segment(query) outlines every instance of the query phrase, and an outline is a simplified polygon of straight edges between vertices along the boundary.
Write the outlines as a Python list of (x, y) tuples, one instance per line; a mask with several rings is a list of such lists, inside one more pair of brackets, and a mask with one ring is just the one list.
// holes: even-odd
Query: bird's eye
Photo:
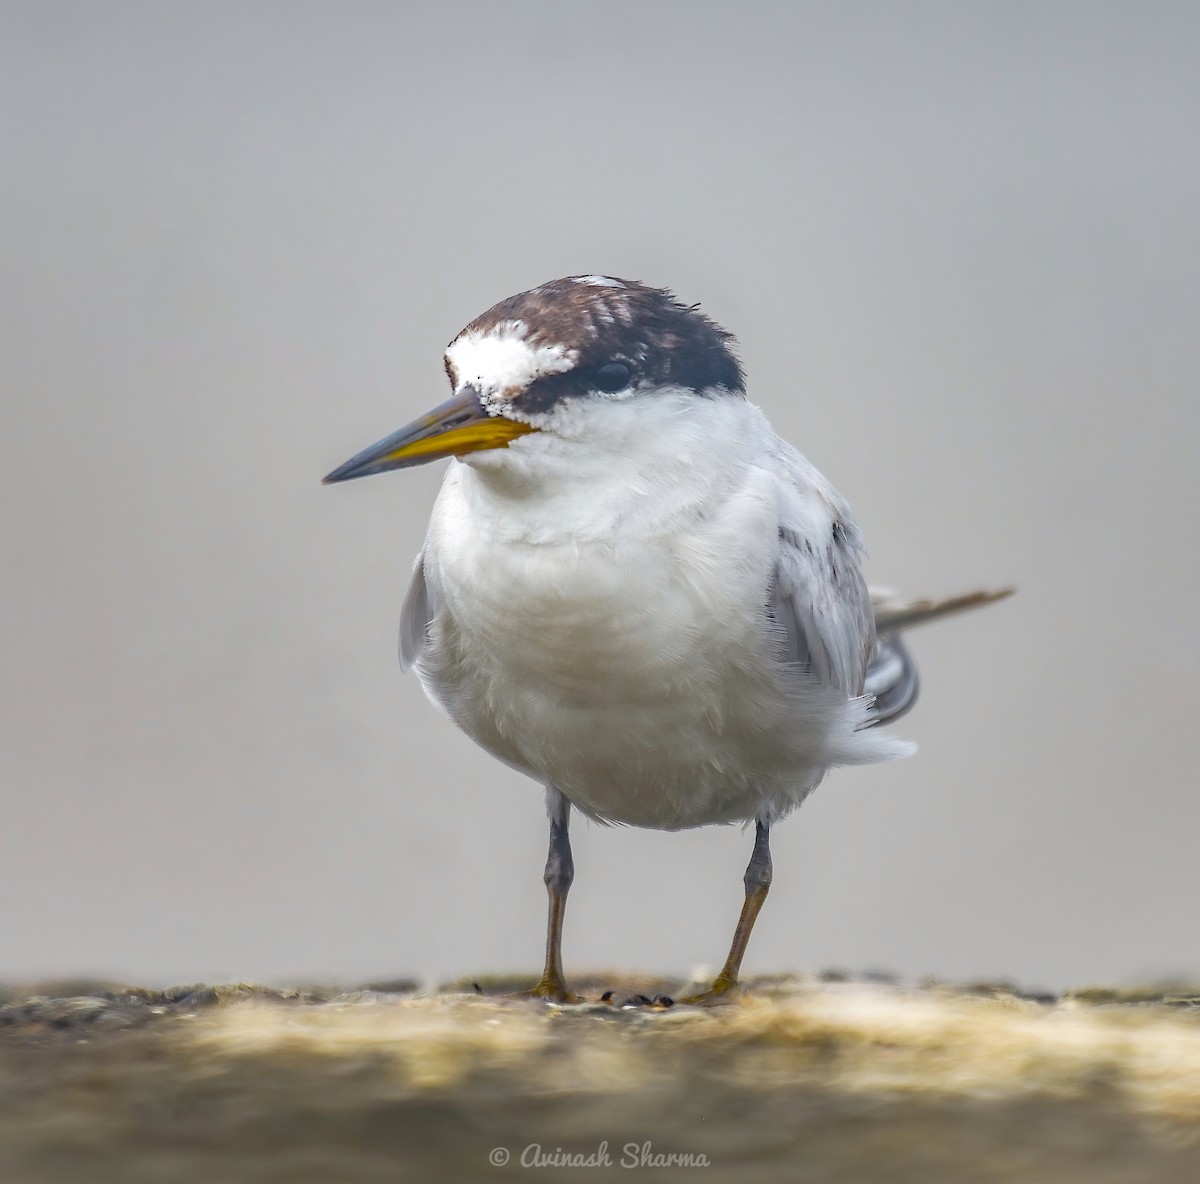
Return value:
[(632, 378), (632, 369), (628, 364), (618, 361), (613, 361), (600, 366), (593, 372), (591, 385), (598, 391), (605, 393), (613, 393), (625, 389), (629, 384)]

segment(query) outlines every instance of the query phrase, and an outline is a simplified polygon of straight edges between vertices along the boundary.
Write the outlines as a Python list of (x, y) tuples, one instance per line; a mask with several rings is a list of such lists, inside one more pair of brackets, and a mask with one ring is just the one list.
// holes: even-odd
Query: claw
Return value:
[(569, 991), (563, 981), (543, 978), (534, 986), (526, 990), (513, 993), (509, 998), (518, 999), (537, 999), (547, 1003), (566, 1004), (571, 1004), (584, 1002), (583, 998)]
[(707, 991), (678, 1000), (679, 1004), (695, 1006), (716, 1006), (740, 1002), (746, 997), (746, 993), (735, 978), (722, 975), (713, 984), (711, 988)]

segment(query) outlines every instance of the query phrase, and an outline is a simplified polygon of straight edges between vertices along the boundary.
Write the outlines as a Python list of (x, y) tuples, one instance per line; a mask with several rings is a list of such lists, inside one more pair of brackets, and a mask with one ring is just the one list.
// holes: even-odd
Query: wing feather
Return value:
[(417, 556), (408, 588), (402, 605), (400, 617), (399, 652), (401, 669), (406, 672), (414, 665), (429, 640), (428, 632), (436, 607), (430, 594), (425, 572), (424, 551)]
[(771, 591), (770, 612), (787, 636), (787, 659), (806, 666), (820, 681), (852, 697), (862, 695), (869, 661), (875, 645), (874, 617), (861, 566), (864, 551), (859, 531), (847, 504), (801, 455), (779, 440), (775, 457), (785, 481), (782, 499), (778, 557)]
[(1016, 588), (1008, 587), (997, 590), (982, 590), (940, 599), (923, 599), (904, 601), (887, 589), (871, 589), (871, 596), (877, 626), (880, 631), (899, 631), (992, 603), (1011, 596)]

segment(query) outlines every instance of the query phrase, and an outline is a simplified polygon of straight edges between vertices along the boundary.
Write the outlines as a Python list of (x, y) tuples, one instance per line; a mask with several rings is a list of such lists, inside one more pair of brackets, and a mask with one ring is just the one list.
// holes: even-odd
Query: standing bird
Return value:
[(356, 456), (324, 479), (337, 482), (452, 456), (401, 612), (400, 663), (415, 670), (428, 697), (486, 751), (545, 785), (551, 832), (546, 870), (549, 910), (545, 972), (529, 994), (556, 1002), (574, 1001), (562, 971), (560, 948), (565, 902), (574, 875), (568, 828), (572, 808), (595, 820), (666, 830), (733, 822), (756, 824), (743, 907), (726, 963), (710, 990), (688, 1002), (717, 1002), (735, 993), (746, 944), (771, 882), (770, 826), (796, 808), (834, 766), (863, 764), (906, 756), (913, 747), (874, 728), (905, 713), (917, 696), (917, 675), (907, 651), (890, 630), (1005, 595), (983, 592), (943, 603), (873, 604), (861, 571), (863, 544), (849, 506), (817, 470), (774, 432), (763, 413), (748, 401), (732, 335), (666, 290), (602, 275), (558, 279), (504, 300), (465, 327), (445, 351), (445, 366), (453, 395), (439, 407)]

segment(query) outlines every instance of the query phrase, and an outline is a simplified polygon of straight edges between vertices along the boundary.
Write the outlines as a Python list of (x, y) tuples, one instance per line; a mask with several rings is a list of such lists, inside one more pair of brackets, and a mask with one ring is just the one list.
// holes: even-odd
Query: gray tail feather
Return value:
[(888, 723), (905, 714), (915, 704), (919, 691), (919, 678), (912, 657), (898, 635), (899, 631), (998, 601), (1014, 594), (1014, 587), (995, 591), (982, 591), (936, 600), (899, 601), (888, 594), (872, 591), (872, 600), (878, 634), (875, 648), (866, 675), (864, 693), (874, 697), (873, 725)]
[(919, 692), (919, 678), (914, 661), (899, 637), (893, 634), (880, 634), (866, 674), (864, 693), (874, 697), (874, 711), (870, 721), (873, 726), (890, 722), (905, 714), (915, 703)]
[(938, 600), (924, 599), (909, 601), (898, 600), (887, 592), (872, 589), (871, 596), (877, 631), (882, 634), (895, 632), (996, 602), (1012, 595), (1017, 589), (1010, 587), (997, 590), (982, 590)]

